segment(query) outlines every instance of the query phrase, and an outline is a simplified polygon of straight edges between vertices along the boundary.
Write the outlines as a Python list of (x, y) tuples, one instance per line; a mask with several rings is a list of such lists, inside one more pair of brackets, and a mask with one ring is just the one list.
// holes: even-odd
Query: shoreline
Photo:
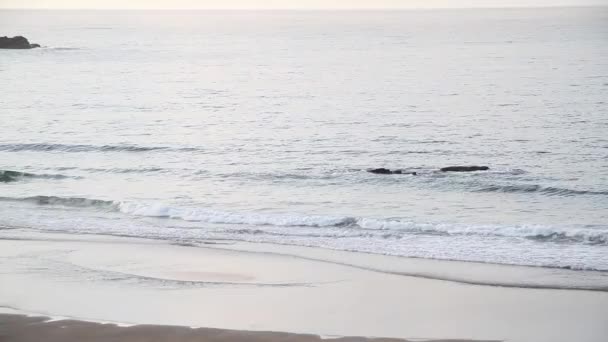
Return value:
[[(168, 245), (187, 248), (198, 248), (234, 252), (291, 257), (306, 260), (331, 264), (385, 274), (448, 282), (459, 284), (522, 289), (608, 292), (608, 282), (606, 278), (608, 271), (564, 268), (559, 267), (509, 264), (462, 260), (437, 259), (322, 248), (314, 246), (310, 246), (234, 240), (213, 240), (197, 243), (182, 243), (159, 238), (93, 233), (75, 233), (60, 231), (40, 231), (27, 228), (10, 228), (0, 227), (0, 240), (38, 241), (59, 242), (87, 242)], [(11, 231), (17, 232), (16, 236), (10, 236)]]
[[(608, 281), (604, 281), (604, 276), (608, 275), (608, 271), (600, 270), (575, 269), (549, 266), (506, 264), (477, 261), (441, 259), (381, 254), (366, 252), (330, 249), (313, 246), (248, 242), (233, 240), (233, 244), (226, 244), (230, 247), (214, 246), (188, 244), (182, 245), (188, 247), (209, 248), (232, 251), (241, 251), (299, 258), (350, 267), (372, 272), (439, 281), (453, 282), (458, 284), (523, 289), (608, 292)], [(380, 261), (394, 260), (388, 264), (415, 265), (423, 266), (427, 269), (420, 271), (421, 267), (400, 269), (391, 267), (383, 268), (368, 266), (362, 260), (368, 258)], [(498, 275), (497, 270), (506, 272), (511, 278), (501, 277), (499, 281), (484, 279), (486, 271), (494, 277)], [(333, 255), (349, 255), (349, 260), (356, 255), (359, 263), (344, 262), (345, 258), (341, 257), (334, 259), (328, 256)], [(457, 269), (456, 272), (438, 275), (428, 269), (435, 270), (445, 271), (448, 267)], [(474, 270), (467, 274), (468, 278), (457, 273), (464, 269)], [(320, 251), (321, 259), (305, 255), (314, 253), (314, 251)], [(569, 278), (570, 283), (559, 282), (558, 278)], [(537, 278), (535, 282), (527, 277), (532, 275)], [(573, 279), (573, 276), (582, 276), (578, 279)], [(549, 277), (559, 275), (553, 279)]]
[[(461, 340), (529, 342), (556, 342), (578, 340), (603, 342), (608, 334), (608, 292), (579, 290), (553, 290), (476, 285), (404, 275), (404, 271), (441, 272), (448, 276), (456, 274), (491, 279), (561, 279), (556, 274), (563, 276), (565, 281), (576, 273), (547, 272), (526, 268), (402, 258), (300, 247), (242, 243), (218, 246), (182, 246), (154, 240), (95, 235), (53, 234), (22, 230), (0, 231), (0, 307), (14, 308), (15, 312), (90, 322), (123, 322), (135, 325), (198, 327), (236, 331), (269, 331), (322, 336), (379, 336), (400, 340)], [(555, 328), (555, 322), (568, 322), (567, 332)]]

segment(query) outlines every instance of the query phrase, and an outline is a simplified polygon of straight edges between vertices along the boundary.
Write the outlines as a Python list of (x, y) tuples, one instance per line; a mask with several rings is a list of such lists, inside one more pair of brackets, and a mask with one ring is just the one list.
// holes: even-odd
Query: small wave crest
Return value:
[(0, 197), (0, 200), (7, 201), (13, 201), (26, 202), (41, 205), (54, 205), (72, 207), (95, 207), (117, 209), (117, 204), (113, 201), (102, 200), (74, 197), (43, 196), (33, 196), (29, 197), (16, 198), (6, 197)]
[(514, 193), (539, 193), (551, 196), (563, 196), (586, 195), (608, 195), (608, 191), (579, 190), (573, 189), (536, 185), (538, 184), (520, 184), (518, 185), (492, 185), (479, 187), (473, 191), (478, 192), (491, 192)]
[(144, 152), (164, 150), (175, 150), (186, 151), (197, 150), (193, 148), (175, 148), (164, 146), (149, 146), (127, 145), (99, 145), (77, 144), (63, 144), (41, 143), (21, 143), (19, 144), (0, 144), (0, 151), (13, 152), (84, 152)]
[(165, 169), (156, 167), (150, 167), (148, 168), (93, 168), (86, 168), (81, 170), (92, 172), (109, 173), (117, 173), (121, 174), (134, 173), (156, 173), (166, 171)]
[(7, 170), (0, 170), (0, 183), (6, 183), (18, 181), (22, 179), (32, 178), (53, 179), (60, 179), (69, 178), (71, 177), (63, 175), (57, 174), (36, 174), (24, 172), (15, 171)]
[(77, 47), (54, 47), (42, 46), (42, 49), (46, 50), (57, 51), (70, 51), (79, 50), (83, 50), (83, 48)]

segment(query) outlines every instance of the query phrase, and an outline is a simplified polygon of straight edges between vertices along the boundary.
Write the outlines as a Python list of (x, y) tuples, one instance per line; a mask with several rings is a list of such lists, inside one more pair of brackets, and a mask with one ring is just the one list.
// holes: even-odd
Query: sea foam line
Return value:
[(340, 228), (349, 230), (374, 231), (387, 231), (386, 238), (398, 238), (404, 234), (428, 234), (486, 236), (533, 239), (539, 241), (608, 245), (608, 226), (557, 226), (522, 224), (513, 225), (495, 224), (480, 225), (434, 222), (418, 222), (406, 220), (334, 215), (308, 215), (300, 213), (273, 213), (249, 211), (237, 212), (198, 207), (180, 207), (151, 202), (101, 200), (76, 197), (33, 196), (21, 198), (0, 197), (0, 200), (27, 202), (37, 205), (47, 205), (61, 207), (73, 207), (88, 208), (118, 212), (131, 216), (163, 218), (215, 224), (224, 224), (284, 227)]

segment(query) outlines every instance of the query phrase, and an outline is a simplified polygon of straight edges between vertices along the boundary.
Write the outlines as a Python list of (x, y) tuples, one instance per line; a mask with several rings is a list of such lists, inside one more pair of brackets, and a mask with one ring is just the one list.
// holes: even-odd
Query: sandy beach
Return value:
[(128, 0), (0, 0), (0, 192), (0, 342), (271, 342), (340, 341), (479, 342), (608, 342), (608, 105), (608, 0)]
[[(567, 284), (568, 274), (557, 270), (546, 273), (546, 269), (470, 264), (466, 268), (456, 263), (329, 251), (299, 247), (218, 242), (199, 246), (183, 246), (152, 240), (90, 235), (45, 234), (31, 231), (13, 229), (0, 231), (0, 304), (6, 313), (108, 323), (162, 325), (247, 331), (271, 331), (292, 333), (297, 335), (236, 332), (219, 332), (215, 330), (148, 326), (124, 328), (76, 321), (44, 323), (42, 318), (2, 316), (4, 341), (34, 341), (38, 333), (63, 339), (58, 326), (66, 326), (70, 336), (88, 336), (87, 341), (112, 335), (118, 340), (138, 341), (134, 336), (149, 336), (161, 331), (180, 336), (170, 340), (187, 341), (203, 336), (209, 341), (235, 340), (251, 341), (264, 340), (315, 341), (320, 336), (334, 337), (351, 336), (436, 340), (447, 339), (523, 341), (604, 341), (608, 333), (608, 293), (603, 291), (563, 290), (465, 284), (454, 280), (441, 280), (403, 275), (398, 272), (425, 268), (437, 275), (445, 268), (445, 278), (456, 277), (458, 269), (477, 274), (468, 278), (482, 281), (488, 277), (533, 278)], [(581, 286), (581, 277), (568, 283)], [(35, 329), (22, 327), (34, 322)]]

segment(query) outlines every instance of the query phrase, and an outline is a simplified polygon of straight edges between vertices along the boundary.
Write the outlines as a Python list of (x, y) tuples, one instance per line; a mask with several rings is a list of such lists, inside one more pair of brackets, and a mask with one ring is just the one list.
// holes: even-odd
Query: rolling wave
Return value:
[(22, 179), (32, 178), (53, 179), (57, 179), (72, 178), (64, 175), (56, 174), (37, 174), (22, 172), (7, 170), (0, 170), (0, 183), (5, 183), (14, 182), (18, 181)]
[[(538, 242), (571, 243), (579, 243), (595, 245), (608, 245), (608, 226), (587, 226), (567, 227), (519, 224), (515, 225), (493, 224), (494, 225), (443, 223), (432, 222), (426, 223), (395, 219), (374, 218), (351, 216), (311, 215), (293, 213), (239, 212), (226, 211), (207, 208), (170, 206), (158, 203), (151, 203), (132, 201), (118, 201), (91, 199), (76, 197), (34, 196), (21, 198), (0, 197), (4, 201), (19, 201), (32, 203), (38, 205), (49, 205), (82, 208), (86, 207), (119, 212), (130, 216), (163, 218), (214, 224), (224, 224), (254, 226), (271, 226), (285, 229), (291, 227), (306, 227), (324, 229), (341, 229), (363, 234), (377, 232), (383, 237), (389, 239), (400, 238), (407, 234), (443, 235), (450, 236), (489, 236), (509, 238), (522, 238), (534, 240)], [(252, 230), (248, 228), (242, 233), (266, 234), (264, 230)], [(290, 231), (284, 231), (287, 235)], [(320, 231), (314, 234), (324, 233)]]
[(117, 203), (113, 201), (101, 200), (76, 197), (41, 196), (33, 196), (29, 197), (14, 198), (10, 197), (0, 197), (0, 201), (13, 201), (26, 202), (41, 205), (53, 205), (71, 207), (83, 207), (106, 208), (118, 208)]
[(159, 172), (168, 171), (166, 169), (155, 167), (150, 167), (146, 168), (86, 168), (82, 170), (90, 172), (111, 173), (127, 174), (130, 173), (155, 173)]
[(529, 185), (525, 184), (519, 185), (491, 185), (478, 188), (473, 191), (478, 192), (491, 192), (514, 193), (539, 193), (554, 196), (562, 196), (585, 195), (608, 195), (608, 191), (579, 190), (556, 187), (550, 187), (533, 184)]
[(0, 144), (0, 151), (13, 152), (24, 152), (28, 151), (41, 152), (144, 152), (164, 150), (194, 151), (198, 148), (176, 148), (165, 146), (149, 146), (127, 145), (100, 145), (78, 144), (63, 144), (41, 143), (19, 143), (17, 144)]

